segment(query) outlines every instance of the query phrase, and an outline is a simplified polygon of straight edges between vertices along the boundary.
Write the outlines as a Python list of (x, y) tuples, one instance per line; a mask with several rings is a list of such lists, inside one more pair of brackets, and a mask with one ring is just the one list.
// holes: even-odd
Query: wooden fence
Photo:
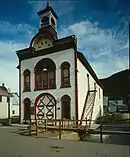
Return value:
[[(58, 131), (59, 135), (59, 139), (61, 139), (62, 130), (63, 131), (70, 131), (77, 132), (81, 140), (82, 140), (82, 137), (86, 135), (87, 137), (87, 135), (96, 134), (100, 134), (100, 142), (103, 143), (103, 135), (108, 134), (129, 134), (130, 136), (130, 131), (115, 131), (103, 130), (103, 127), (108, 126), (106, 125), (101, 122), (100, 123), (98, 128), (93, 130), (93, 129), (88, 128), (87, 126), (88, 126), (87, 123), (89, 120), (88, 121), (84, 120), (82, 122), (87, 125), (79, 125), (80, 124), (80, 120), (64, 120), (58, 119), (60, 120), (33, 120), (30, 122), (30, 126), (29, 129), (30, 135), (35, 134), (37, 137), (39, 132), (43, 132), (49, 130), (54, 130)], [(109, 125), (109, 127), (111, 127), (114, 125)], [(55, 124), (53, 125), (47, 125), (49, 124)], [(120, 127), (119, 125), (118, 127)], [(33, 129), (33, 133), (32, 131)]]

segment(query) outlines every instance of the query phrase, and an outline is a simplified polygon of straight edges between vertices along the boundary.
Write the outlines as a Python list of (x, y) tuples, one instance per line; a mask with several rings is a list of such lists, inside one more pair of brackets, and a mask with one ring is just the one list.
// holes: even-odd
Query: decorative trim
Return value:
[[(71, 87), (70, 82), (70, 63), (65, 61), (65, 63), (64, 61), (61, 65), (61, 88), (64, 88)], [(64, 77), (64, 70), (67, 70), (67, 73), (68, 77)], [(64, 79), (67, 78), (68, 80), (67, 85), (65, 85)]]
[[(31, 73), (29, 69), (25, 69), (27, 70), (24, 70), (23, 75), (24, 79), (23, 77), (24, 84), (24, 88), (23, 92), (27, 92), (31, 91)], [(26, 86), (27, 82), (26, 81), (26, 77), (29, 77), (29, 83), (28, 81), (29, 85), (28, 86), (30, 87), (27, 88)]]
[(35, 119), (36, 120), (37, 119), (36, 114), (36, 109), (38, 101), (42, 96), (47, 96), (47, 95), (52, 97), (54, 101), (55, 105), (55, 121), (57, 118), (57, 112), (56, 107), (57, 109), (56, 104), (56, 100), (54, 96), (52, 94), (48, 93), (43, 93), (39, 95), (38, 95), (36, 99), (35, 100), (34, 105)]
[[(78, 101), (78, 77), (77, 72), (78, 74), (77, 63), (78, 54), (77, 51), (77, 40), (75, 37), (75, 41), (76, 45), (74, 56), (75, 64), (75, 108), (76, 116), (76, 120), (79, 120), (79, 117), (78, 104), (79, 106)], [(78, 124), (78, 121), (75, 123)]]
[(65, 96), (67, 96), (69, 101), (68, 100), (69, 103), (69, 105), (70, 111), (68, 120), (69, 119), (70, 121), (71, 117), (71, 97), (68, 95), (63, 95), (61, 99), (61, 119), (66, 119), (64, 116), (64, 111), (63, 104), (64, 100), (63, 100)]
[(19, 121), (21, 124), (21, 61), (19, 59)]

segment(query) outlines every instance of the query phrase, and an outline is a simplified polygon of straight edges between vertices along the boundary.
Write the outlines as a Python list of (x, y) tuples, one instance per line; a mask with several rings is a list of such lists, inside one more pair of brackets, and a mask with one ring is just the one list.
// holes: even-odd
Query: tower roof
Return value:
[(48, 0), (47, 0), (46, 7), (46, 8), (36, 13), (39, 15), (43, 14), (47, 12), (51, 11), (53, 15), (54, 15), (57, 20), (58, 18), (58, 17), (56, 13), (50, 5)]

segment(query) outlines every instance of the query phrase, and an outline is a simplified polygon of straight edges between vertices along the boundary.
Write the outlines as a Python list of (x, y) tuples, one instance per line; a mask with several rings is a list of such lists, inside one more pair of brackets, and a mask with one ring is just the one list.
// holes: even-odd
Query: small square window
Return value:
[(12, 110), (12, 114), (15, 114), (15, 110)]

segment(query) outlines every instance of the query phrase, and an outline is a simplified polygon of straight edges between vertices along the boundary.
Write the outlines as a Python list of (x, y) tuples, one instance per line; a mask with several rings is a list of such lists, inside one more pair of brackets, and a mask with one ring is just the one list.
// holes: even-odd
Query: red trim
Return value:
[[(30, 82), (31, 76), (30, 78), (31, 74), (31, 73), (29, 69), (27, 69), (23, 72), (24, 80), (24, 88), (23, 92), (31, 91), (31, 87), (29, 86), (31, 86)], [(29, 77), (29, 82), (26, 81), (26, 77)]]
[(71, 99), (69, 95), (66, 95), (62, 96), (61, 101), (61, 114), (62, 112), (61, 117), (62, 119), (66, 118), (64, 116), (64, 107), (65, 103), (64, 105), (65, 100), (64, 97), (67, 96), (68, 99), (67, 98), (66, 103), (68, 100), (69, 104), (70, 110), (69, 116), (70, 118), (68, 119), (72, 119), (71, 118)]
[(21, 61), (19, 59), (19, 121), (21, 124)]
[[(76, 116), (76, 120), (79, 120), (78, 113), (78, 78), (77, 71), (78, 73), (77, 64), (77, 48), (76, 48), (75, 52), (74, 56), (75, 54), (75, 108)], [(78, 122), (75, 123), (78, 124)]]
[[(71, 87), (70, 82), (70, 66), (69, 62), (63, 62), (61, 65), (61, 88)], [(64, 70), (67, 70), (67, 77), (64, 76)], [(68, 80), (67, 84), (65, 83), (65, 79), (69, 79)]]
[(87, 74), (87, 80), (88, 88), (88, 92), (90, 89), (90, 85), (89, 78), (89, 74)]
[[(28, 105), (29, 105), (29, 109), (30, 111), (31, 105), (31, 100), (29, 98), (25, 98), (23, 101), (24, 105), (24, 120), (25, 118), (25, 106)], [(31, 112), (29, 111), (30, 115), (29, 116), (31, 119)]]
[(36, 109), (38, 101), (42, 96), (51, 96), (53, 98), (55, 105), (55, 121), (57, 117), (56, 108), (56, 101), (53, 95), (49, 93), (43, 93), (39, 95), (35, 100), (34, 107), (35, 115), (35, 119), (37, 119), (36, 114)]

